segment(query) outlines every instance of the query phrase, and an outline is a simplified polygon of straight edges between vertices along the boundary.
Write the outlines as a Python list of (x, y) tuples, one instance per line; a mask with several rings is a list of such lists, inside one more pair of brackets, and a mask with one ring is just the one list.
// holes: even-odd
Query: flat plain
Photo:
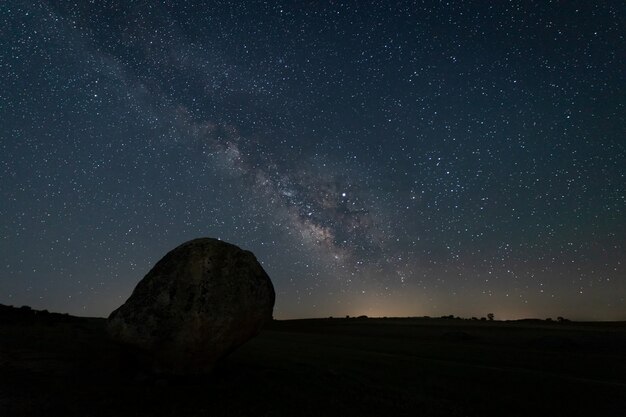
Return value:
[(337, 318), (273, 321), (255, 338), (221, 361), (210, 375), (198, 377), (171, 377), (151, 374), (136, 367), (122, 349), (107, 338), (104, 319), (75, 317), (0, 306), (0, 416), (387, 416), (609, 416), (622, 417), (626, 415), (626, 322), (549, 322), (541, 320), (505, 321), (480, 321), (445, 318)]

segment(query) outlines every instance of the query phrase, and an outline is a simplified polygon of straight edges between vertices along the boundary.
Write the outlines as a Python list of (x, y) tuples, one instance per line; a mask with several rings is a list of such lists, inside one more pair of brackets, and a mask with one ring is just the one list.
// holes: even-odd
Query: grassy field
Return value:
[(404, 318), (400, 319), (325, 319), (274, 321), (258, 336), (221, 362), (210, 376), (191, 378), (167, 378), (147, 374), (129, 363), (118, 347), (107, 339), (103, 319), (80, 318), (3, 308), (0, 312), (0, 416), (355, 416), (549, 416), (626, 417), (626, 323), (551, 323), (538, 321), (488, 322), (451, 319)]

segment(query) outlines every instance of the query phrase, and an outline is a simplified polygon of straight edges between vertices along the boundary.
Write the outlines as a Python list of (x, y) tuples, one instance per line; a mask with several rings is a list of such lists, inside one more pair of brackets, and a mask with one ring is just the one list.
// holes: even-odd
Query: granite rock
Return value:
[(131, 349), (143, 364), (147, 365), (154, 372), (173, 374), (199, 374), (209, 372), (217, 361), (259, 333), (264, 323), (272, 319), (275, 293), (270, 279), (253, 254), (234, 245), (213, 238), (200, 238), (182, 244), (165, 255), (137, 285), (129, 299), (109, 316), (107, 327), (112, 338)]

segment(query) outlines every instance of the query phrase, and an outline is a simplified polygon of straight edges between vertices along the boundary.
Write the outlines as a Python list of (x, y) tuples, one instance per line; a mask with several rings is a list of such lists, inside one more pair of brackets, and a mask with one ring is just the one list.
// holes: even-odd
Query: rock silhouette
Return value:
[(257, 334), (265, 322), (270, 321), (276, 296), (270, 279), (253, 254), (234, 245), (213, 238), (200, 238), (182, 244), (165, 255), (137, 285), (129, 299), (109, 316), (107, 327), (110, 335), (115, 340), (130, 347), (139, 360), (156, 372), (172, 374), (197, 374), (209, 372), (217, 361)]

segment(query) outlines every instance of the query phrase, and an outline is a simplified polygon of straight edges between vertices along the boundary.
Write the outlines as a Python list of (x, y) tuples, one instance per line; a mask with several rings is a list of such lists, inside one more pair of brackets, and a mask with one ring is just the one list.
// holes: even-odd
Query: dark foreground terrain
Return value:
[(195, 378), (168, 378), (151, 375), (135, 368), (106, 336), (103, 319), (79, 318), (0, 306), (0, 416), (156, 416), (457, 416), (626, 416), (626, 323), (550, 323), (537, 321), (489, 322), (448, 319), (334, 319), (275, 321), (259, 336), (225, 359), (210, 376)]

